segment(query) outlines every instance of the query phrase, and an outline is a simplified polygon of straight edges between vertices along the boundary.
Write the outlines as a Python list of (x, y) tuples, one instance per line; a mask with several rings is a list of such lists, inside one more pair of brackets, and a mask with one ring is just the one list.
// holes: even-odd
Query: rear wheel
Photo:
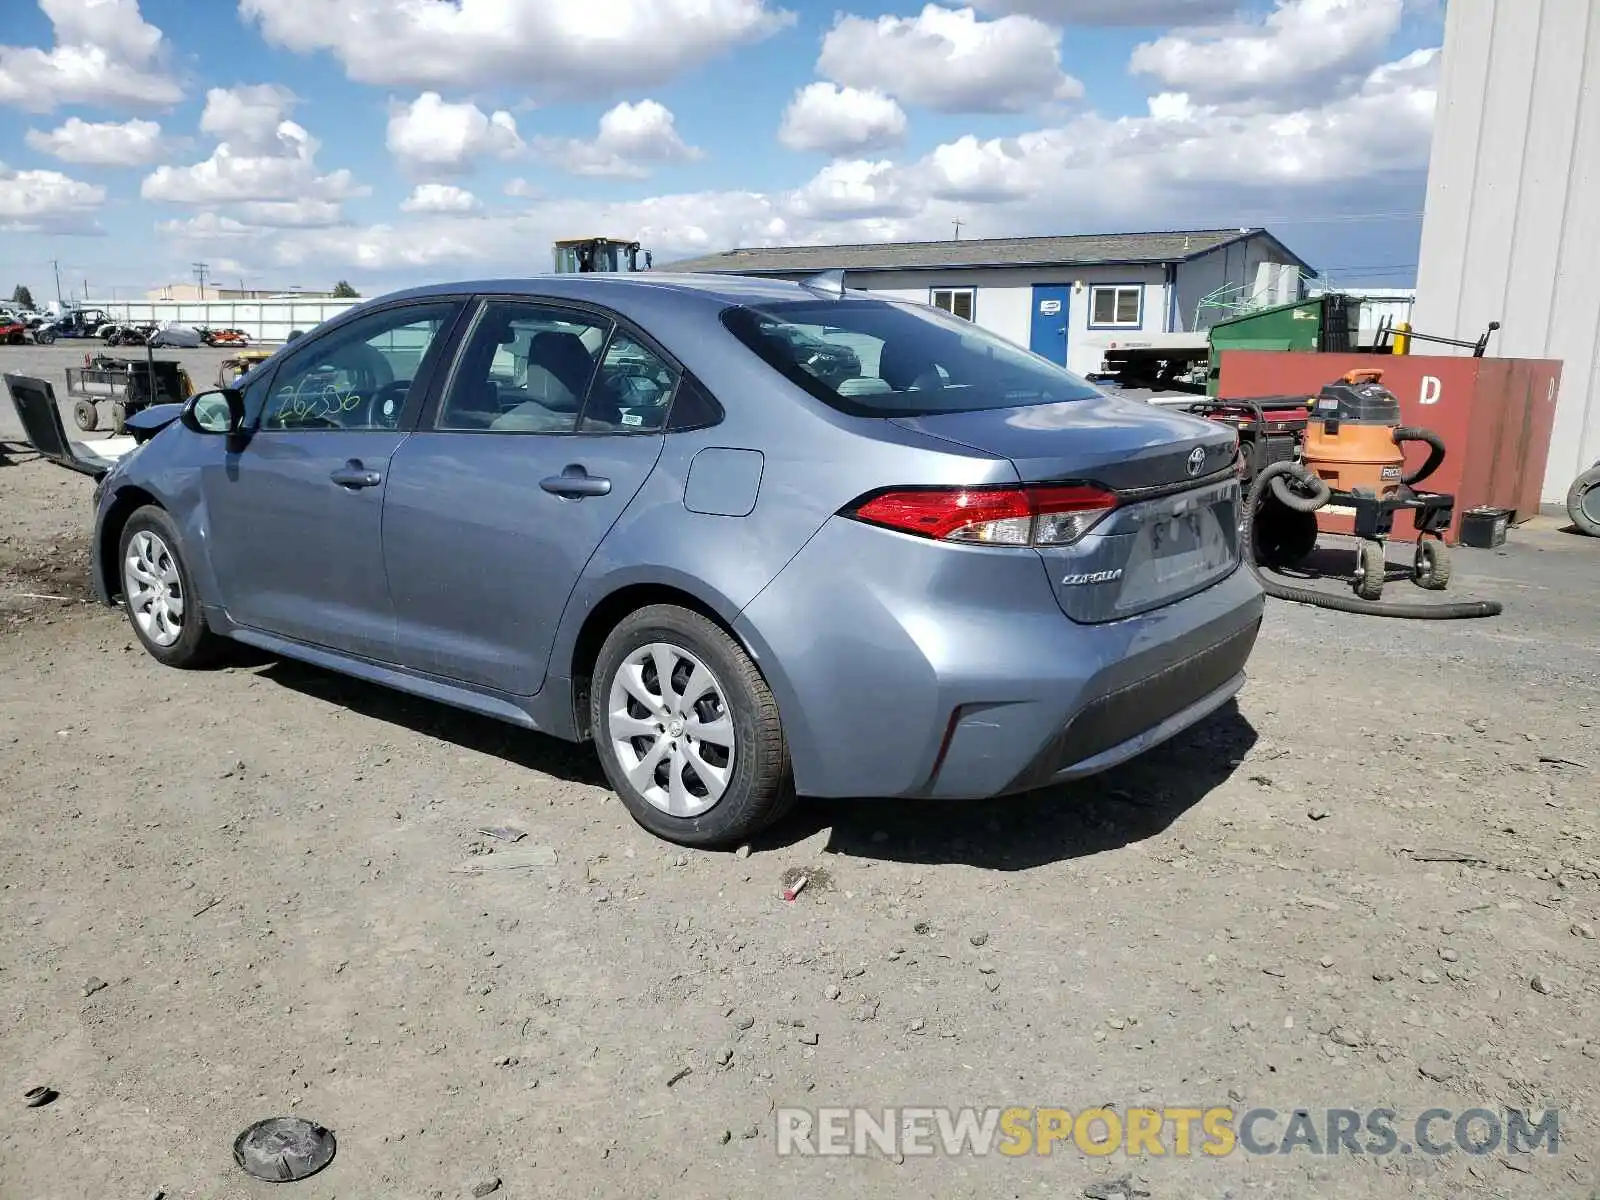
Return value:
[(98, 427), (98, 413), (94, 403), (85, 399), (77, 399), (73, 405), (73, 416), (75, 424), (82, 430), (86, 432), (94, 432)]
[(54, 343), (56, 339), (55, 333), (41, 330), (35, 333), (35, 342), (39, 345), (49, 345)]
[(1356, 594), (1362, 599), (1375, 601), (1381, 598), (1385, 579), (1386, 564), (1384, 543), (1374, 540), (1363, 541), (1359, 551), (1355, 587)]
[(176, 528), (166, 511), (149, 504), (135, 511), (124, 526), (119, 541), (119, 570), (125, 607), (134, 631), (149, 654), (164, 665), (186, 669), (205, 665), (213, 659), (222, 641), (205, 626), (189, 572), (181, 554)]
[(1567, 496), (1567, 508), (1570, 517), (1576, 527), (1589, 536), (1600, 537), (1600, 463), (1580, 475), (1574, 482)]
[(126, 418), (127, 414), (125, 402), (117, 401), (111, 404), (112, 432), (119, 437), (126, 433)]
[(636, 821), (655, 835), (687, 846), (712, 847), (734, 845), (783, 816), (794, 800), (788, 755), (776, 703), (758, 669), (735, 640), (704, 616), (676, 606), (658, 604), (630, 614), (606, 639), (596, 664), (590, 702), (590, 722), (600, 760), (610, 782)]

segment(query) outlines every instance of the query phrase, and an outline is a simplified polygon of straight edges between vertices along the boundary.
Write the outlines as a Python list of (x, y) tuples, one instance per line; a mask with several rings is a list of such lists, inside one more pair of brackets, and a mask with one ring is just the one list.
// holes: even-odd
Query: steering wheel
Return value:
[(373, 429), (395, 429), (398, 425), (411, 384), (411, 380), (396, 380), (380, 386), (370, 392), (361, 417), (362, 427)]

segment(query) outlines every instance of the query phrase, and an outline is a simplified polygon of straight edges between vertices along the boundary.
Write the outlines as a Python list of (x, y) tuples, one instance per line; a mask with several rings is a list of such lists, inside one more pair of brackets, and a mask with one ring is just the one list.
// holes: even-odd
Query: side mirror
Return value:
[(244, 429), (245, 407), (243, 393), (231, 388), (221, 388), (196, 394), (185, 405), (180, 419), (185, 426), (196, 433), (211, 435), (222, 435), (228, 438), (230, 451), (237, 452), (248, 438)]

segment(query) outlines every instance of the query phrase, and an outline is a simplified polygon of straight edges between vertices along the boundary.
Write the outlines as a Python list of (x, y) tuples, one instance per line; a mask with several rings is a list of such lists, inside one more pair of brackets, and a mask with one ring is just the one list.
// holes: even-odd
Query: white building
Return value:
[(1115, 344), (1135, 345), (1156, 335), (1202, 330), (1245, 303), (1271, 304), (1299, 299), (1312, 269), (1263, 228), (902, 243), (738, 249), (664, 266), (662, 270), (738, 274), (798, 280), (824, 270), (845, 269), (847, 287), (933, 304), (1083, 373), (1099, 370), (1104, 350)]
[[(1415, 326), (1420, 332), (1471, 340), (1478, 337), (1492, 320), (1503, 323), (1489, 352), (1498, 356), (1560, 359), (1563, 368), (1542, 494), (1545, 503), (1562, 503), (1573, 479), (1600, 457), (1600, 298), (1593, 281), (1600, 257), (1600, 40), (1600, 4), (1593, 0), (1473, 0), (1448, 5), (1419, 267)], [(1444, 347), (1428, 346), (1427, 353), (1450, 353)]]

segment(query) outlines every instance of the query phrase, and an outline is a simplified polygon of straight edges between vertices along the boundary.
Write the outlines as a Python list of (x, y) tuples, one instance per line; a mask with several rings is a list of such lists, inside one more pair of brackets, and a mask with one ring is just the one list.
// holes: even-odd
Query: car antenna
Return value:
[(845, 273), (844, 269), (830, 269), (812, 275), (800, 281), (801, 285), (809, 290), (825, 295), (842, 297), (846, 294)]

